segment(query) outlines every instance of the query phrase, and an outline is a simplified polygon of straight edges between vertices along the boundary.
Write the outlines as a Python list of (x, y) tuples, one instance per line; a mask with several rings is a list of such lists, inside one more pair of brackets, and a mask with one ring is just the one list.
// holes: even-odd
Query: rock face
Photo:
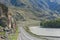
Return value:
[(4, 5), (0, 3), (0, 26), (5, 27), (7, 26), (7, 18), (8, 14), (7, 16), (8, 10), (8, 8)]

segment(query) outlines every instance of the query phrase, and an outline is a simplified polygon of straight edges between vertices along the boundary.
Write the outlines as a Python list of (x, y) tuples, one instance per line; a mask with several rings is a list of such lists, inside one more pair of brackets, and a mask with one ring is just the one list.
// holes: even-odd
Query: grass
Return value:
[[(9, 34), (8, 37), (10, 40), (17, 40), (18, 36), (18, 26), (16, 29), (16, 32), (12, 35)], [(0, 31), (0, 36), (5, 35), (5, 32), (3, 30), (1, 33)], [(0, 28), (1, 30), (1, 26)]]
[(1, 30), (0, 35), (0, 36), (3, 35), (5, 35), (5, 33), (6, 32), (2, 31), (1, 32), (2, 28), (0, 25), (0, 32)]
[(32, 20), (29, 19), (28, 21), (24, 21), (23, 25), (26, 26), (39, 26), (40, 25), (40, 21)]
[(5, 35), (5, 32), (0, 32), (0, 36)]
[(17, 40), (18, 36), (18, 28), (16, 28), (16, 33), (12, 34), (14, 35), (9, 35), (9, 39), (12, 40)]

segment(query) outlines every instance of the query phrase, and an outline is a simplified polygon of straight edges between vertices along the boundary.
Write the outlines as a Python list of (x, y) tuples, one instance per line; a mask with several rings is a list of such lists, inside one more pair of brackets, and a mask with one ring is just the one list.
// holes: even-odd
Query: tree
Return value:
[(60, 19), (56, 19), (56, 20), (47, 21), (39, 23), (41, 24), (39, 25), (43, 27), (41, 28), (60, 28)]

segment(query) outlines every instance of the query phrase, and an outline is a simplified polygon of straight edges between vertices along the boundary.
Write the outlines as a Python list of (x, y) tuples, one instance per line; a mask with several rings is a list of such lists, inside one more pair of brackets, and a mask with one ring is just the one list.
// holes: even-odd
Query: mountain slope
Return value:
[[(60, 12), (59, 11), (60, 11), (60, 6), (59, 6), (60, 4), (56, 3), (56, 2), (52, 2), (50, 0), (48, 1), (48, 0), (46, 0), (44, 1), (44, 0), (38, 0), (38, 1), (37, 0), (4, 0), (2, 1), (2, 0), (0, 0), (1, 3), (6, 4), (8, 7), (11, 7), (11, 12), (13, 12), (13, 13), (19, 13), (21, 17), (22, 16), (23, 19), (27, 20), (27, 19), (33, 19), (33, 20), (45, 20), (45, 19), (49, 19), (49, 20), (55, 19), (60, 17)], [(54, 7), (52, 8), (52, 7)], [(17, 8), (15, 9), (15, 8)], [(13, 7), (12, 6), (13, 6)], [(17, 9), (17, 10), (16, 10)], [(17, 14), (16, 15), (17, 15)]]

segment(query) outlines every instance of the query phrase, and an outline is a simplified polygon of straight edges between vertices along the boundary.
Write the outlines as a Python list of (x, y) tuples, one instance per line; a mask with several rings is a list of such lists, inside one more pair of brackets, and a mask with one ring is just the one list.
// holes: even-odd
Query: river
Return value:
[(47, 39), (50, 40), (60, 40), (60, 29), (58, 28), (59, 29), (53, 28), (40, 28), (40, 26), (33, 26), (28, 28), (30, 29), (30, 30), (33, 34), (46, 36)]

